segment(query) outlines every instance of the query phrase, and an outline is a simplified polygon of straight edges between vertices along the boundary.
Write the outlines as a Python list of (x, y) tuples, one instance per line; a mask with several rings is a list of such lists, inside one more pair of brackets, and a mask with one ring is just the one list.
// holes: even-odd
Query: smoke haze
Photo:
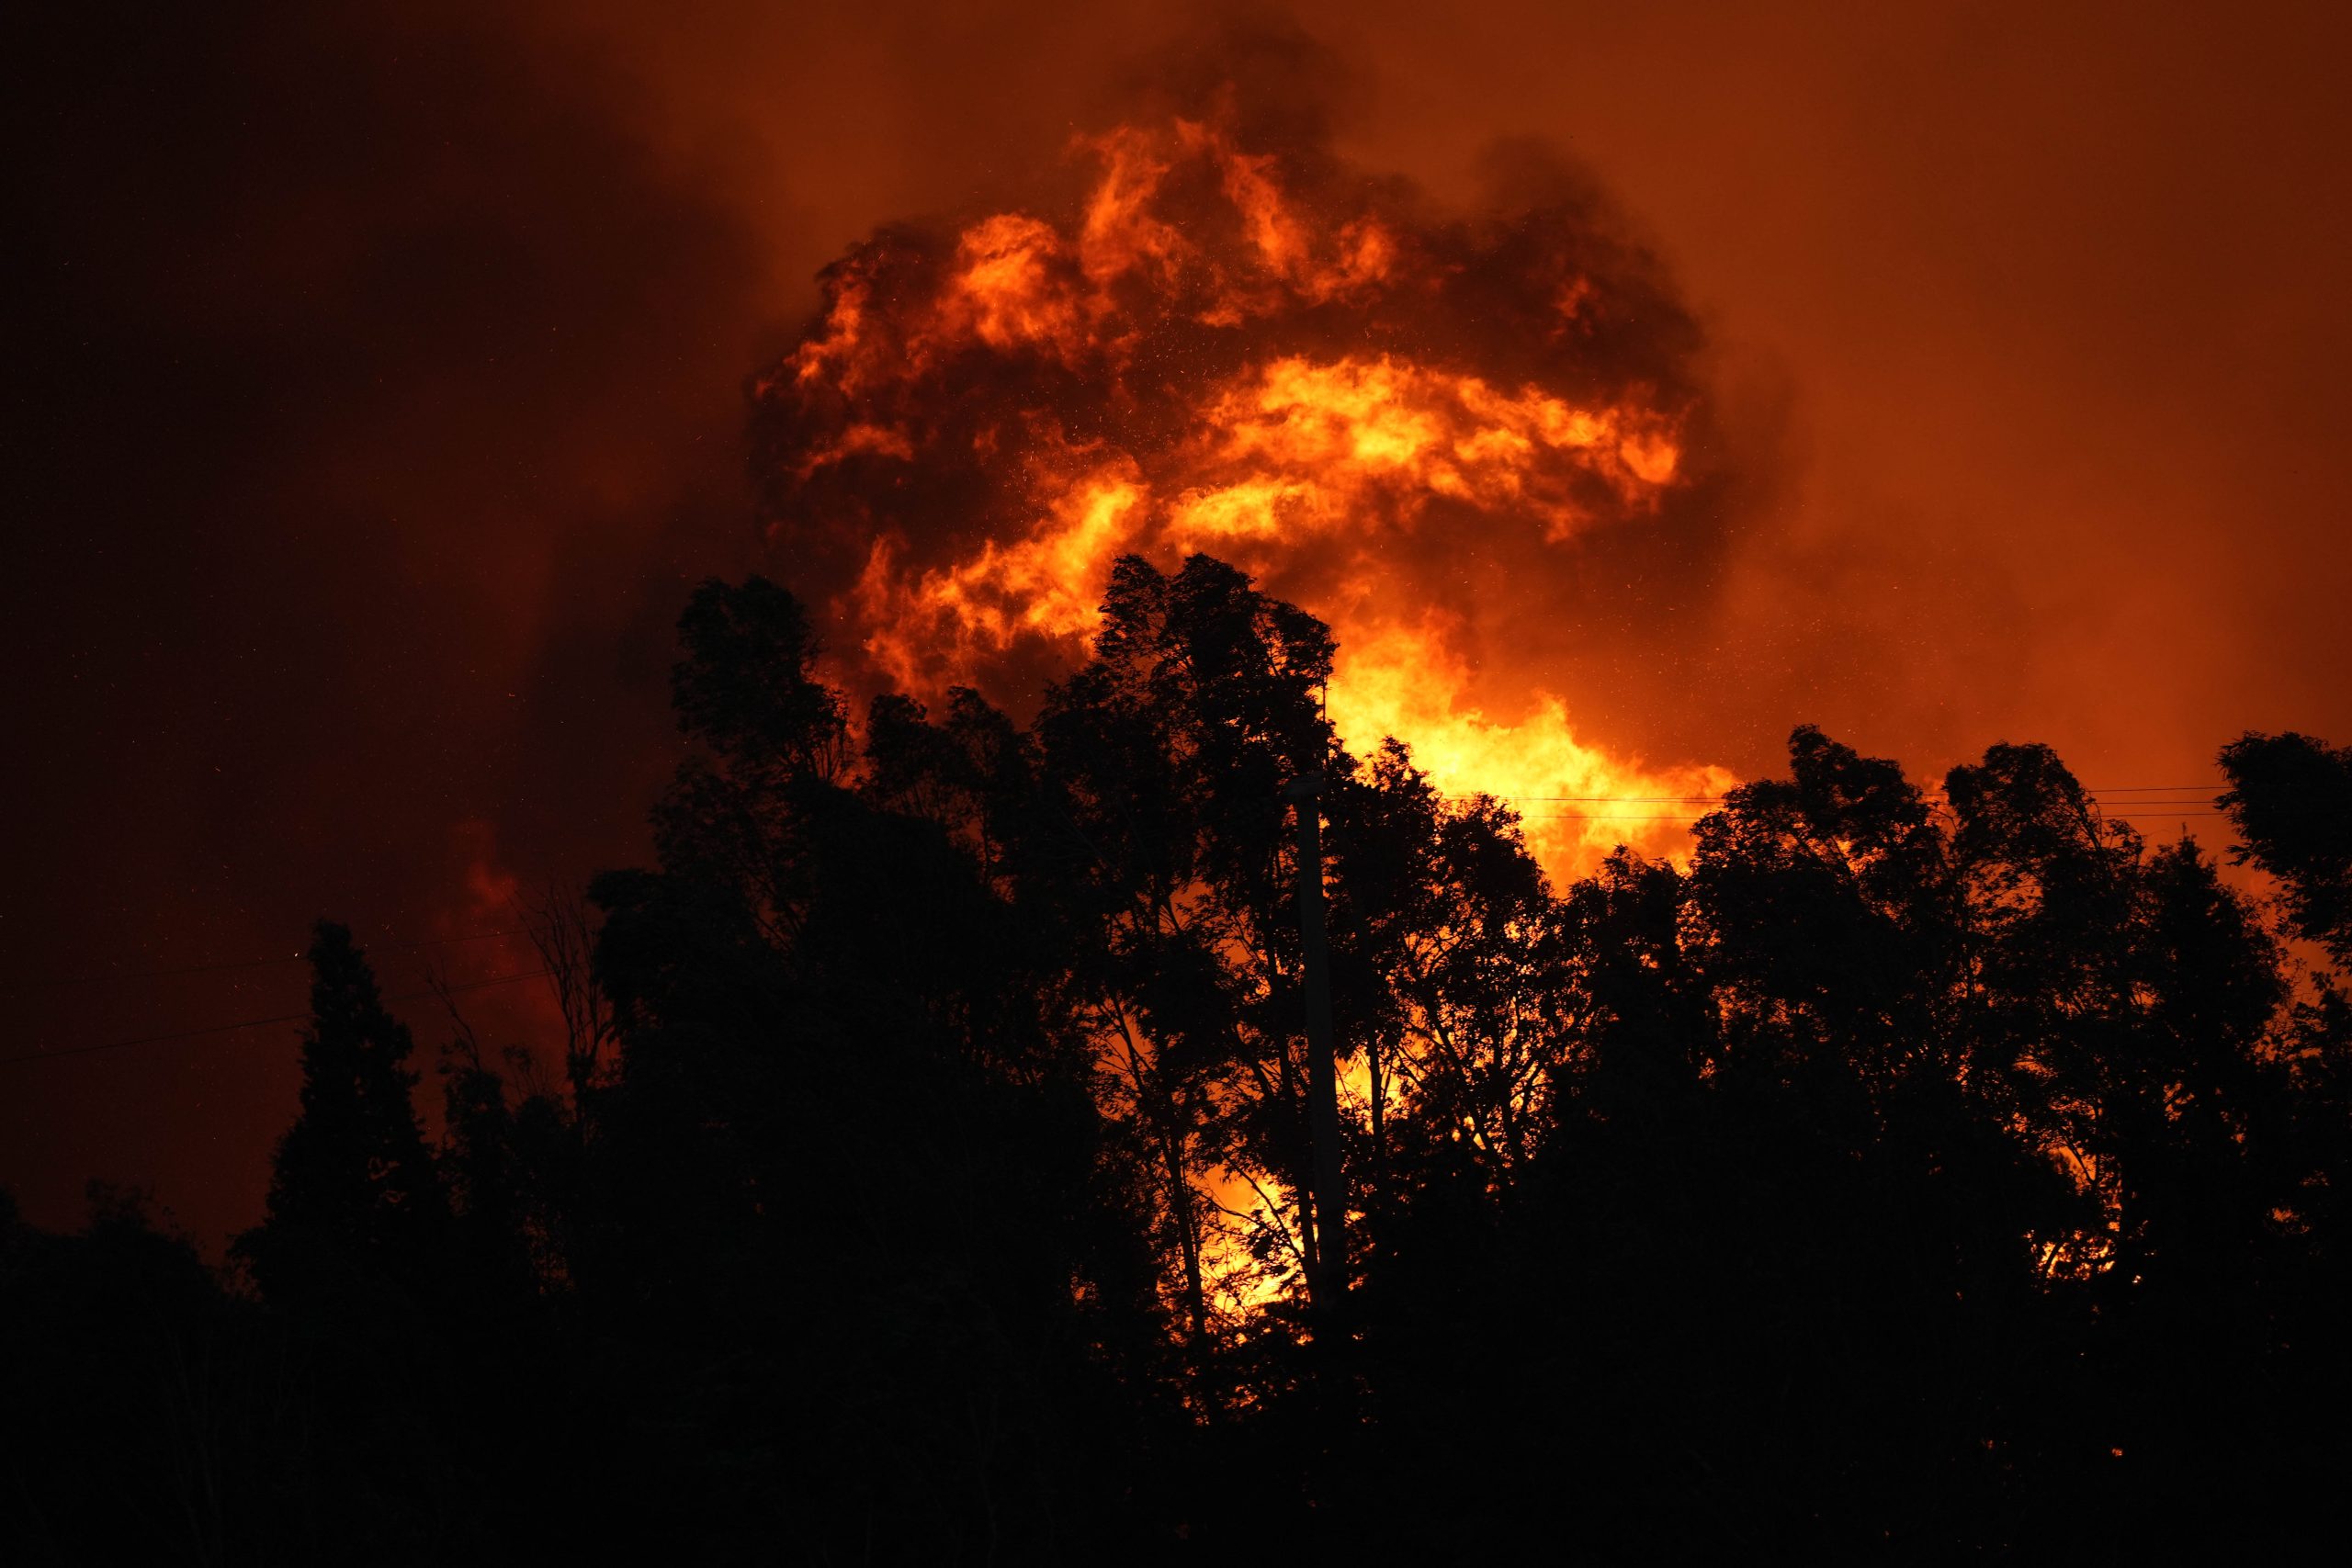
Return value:
[[(532, 966), (514, 939), (393, 948), (506, 927), (509, 892), (639, 855), (643, 810), (677, 755), (664, 706), (671, 622), (692, 580), (755, 569), (837, 595), (865, 569), (859, 551), (776, 533), (777, 494), (746, 479), (746, 384), (784, 363), (824, 304), (816, 275), (888, 224), (937, 245), (979, 214), (1048, 210), (1087, 186), (1072, 139), (1169, 118), (1213, 87), (1231, 17), (1170, 28), (1155, 6), (645, 7), (82, 9), (8, 23), (9, 193), (26, 285), (12, 299), (6, 560), (12, 840), (0, 911), (11, 1055), (300, 1010), (300, 964), (71, 987), (52, 982), (297, 953), (313, 914), (336, 913), (383, 949), (388, 993), (418, 989), (426, 958), (461, 983)], [(2222, 23), (2116, 6), (1995, 17), (1976, 8), (1486, 6), (1466, 17), (1377, 3), (1244, 20), (1286, 44), (1238, 84), (1234, 145), (1299, 152), (1293, 186), (1425, 233), (1549, 196), (1613, 252), (1596, 271), (1645, 286), (1644, 331), (1593, 373), (1604, 391), (1643, 386), (1688, 422), (1690, 468), (1650, 525), (1595, 530), (1476, 663), (1562, 696), (1581, 735), (1618, 756), (1762, 773), (1797, 721), (1928, 771), (2001, 739), (2050, 740), (2095, 785), (2205, 781), (2215, 747), (2248, 726), (2352, 737), (2344, 622), (2348, 223), (2341, 23), (2331, 7), (2260, 7)], [(37, 1221), (70, 1220), (91, 1175), (149, 1183), (206, 1244), (251, 1217), (297, 1082), (289, 1026), (12, 1067), (0, 1086), (0, 1175)], [(1506, 388), (1527, 378), (1494, 320), (1447, 315)], [(472, 993), (487, 1035), (531, 1026), (525, 986)]]

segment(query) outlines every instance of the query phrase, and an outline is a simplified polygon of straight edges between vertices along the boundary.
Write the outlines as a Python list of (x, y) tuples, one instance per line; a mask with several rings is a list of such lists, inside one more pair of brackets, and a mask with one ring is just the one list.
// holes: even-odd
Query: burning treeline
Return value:
[(803, 589), (831, 581), (837, 654), (864, 664), (850, 679), (931, 698), (961, 682), (1020, 705), (1043, 676), (1081, 660), (1114, 558), (1133, 551), (1167, 569), (1193, 551), (1228, 560), (1332, 626), (1340, 649), (1327, 699), (1338, 732), (1362, 755), (1393, 734), (1444, 792), (1489, 792), (1521, 804), (1532, 845), (1556, 872), (1584, 869), (1620, 840), (1659, 851), (1685, 844), (1673, 801), (1719, 793), (1729, 775), (1710, 766), (1642, 767), (1576, 735), (1566, 697), (1545, 683), (1544, 651), (1588, 610), (1577, 566), (1633, 530), (1686, 538), (1710, 526), (1712, 414), (1692, 365), (1697, 333), (1645, 252), (1616, 236), (1599, 202), (1557, 171), (1528, 174), (1482, 217), (1432, 218), (1409, 189), (1347, 169), (1313, 135), (1250, 124), (1227, 96), (1205, 111), (1081, 137), (1070, 152), (1077, 186), (1030, 209), (880, 231), (825, 272), (821, 318), (753, 389), (766, 523)]
[[(1432, 219), (1407, 190), (1346, 170), (1307, 127), (1204, 99), (1076, 146), (1070, 190), (945, 226), (887, 230), (828, 273), (824, 310), (756, 391), (774, 577), (702, 586), (684, 607), (672, 696), (693, 751), (654, 808), (654, 859), (535, 922), (563, 1038), (560, 1079), (442, 1021), (440, 1136), (418, 1123), (411, 1037), (345, 928), (317, 931), (300, 1111), (273, 1155), (268, 1216), (234, 1248), (257, 1294), (227, 1291), (118, 1193), (77, 1237), (37, 1235), (0, 1193), (0, 1321), (24, 1352), (0, 1365), (0, 1561), (601, 1561), (614, 1555), (817, 1563), (1445, 1563), (1466, 1561), (2301, 1561), (2342, 1521), (2352, 1337), (2352, 750), (2264, 735), (2222, 749), (2226, 816), (2285, 898), (2251, 904), (2193, 841), (2147, 845), (2039, 745), (1998, 745), (1928, 789), (1809, 728), (1793, 733), (1785, 775), (1733, 787), (1693, 831), (1556, 814), (1549, 798), (1711, 795), (1722, 775), (1629, 766), (1571, 737), (1549, 654), (1703, 565), (1726, 479), (1687, 314), (1574, 183), (1532, 178), (1474, 219)], [(1329, 1136), (1304, 1022), (1308, 890), (1322, 897), (1340, 1094)], [(1285, 787), (1319, 763), (1327, 838), (1307, 850)]]
[[(1235, 115), (1202, 112), (1088, 140), (1069, 199), (875, 238), (828, 273), (822, 317), (759, 385), (757, 439), (781, 578), (702, 585), (681, 617), (676, 714), (696, 750), (653, 811), (656, 864), (599, 876), (593, 960), (581, 918), (542, 943), (564, 1005), (566, 1082), (493, 1065), (464, 1028), (442, 1062), (445, 1137), (433, 1147), (413, 1112), (411, 1041), (344, 928), (320, 928), (300, 1116), (276, 1152), (267, 1219), (237, 1244), (262, 1301), (229, 1300), (126, 1208), (74, 1239), (34, 1235), (0, 1205), (0, 1317), (48, 1349), (11, 1370), (24, 1496), (122, 1539), (93, 1558), (221, 1560), (598, 1558), (624, 1540), (700, 1562), (1489, 1562), (1537, 1540), (1602, 1561), (2168, 1560), (2186, 1538), (2290, 1561), (2339, 1513), (2352, 1282), (2352, 750), (2251, 734), (2221, 752), (2232, 826), (2286, 896), (2275, 919), (2231, 886), (2193, 840), (2155, 848), (2100, 808), (2046, 747), (2000, 744), (1928, 790), (1810, 728), (1792, 736), (1786, 777), (1732, 787), (1695, 828), (1552, 817), (1544, 796), (1711, 795), (1720, 773), (1632, 768), (1577, 741), (1543, 682), (1542, 632), (1624, 540), (1704, 543), (1713, 439), (1688, 322), (1645, 262), (1566, 186), (1458, 222)], [(1344, 1085), (1326, 1098), (1304, 1004), (1320, 944)], [(1319, 769), (1328, 836), (1308, 849), (1287, 787)], [(102, 1451), (133, 1452), (158, 1481), (130, 1507)]]

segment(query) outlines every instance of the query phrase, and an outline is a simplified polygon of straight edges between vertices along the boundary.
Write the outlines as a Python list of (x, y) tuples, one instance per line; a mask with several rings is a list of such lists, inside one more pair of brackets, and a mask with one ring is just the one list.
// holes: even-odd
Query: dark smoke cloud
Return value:
[[(9, 25), (6, 91), (14, 269), (6, 443), (7, 871), (0, 880), (0, 984), (294, 951), (311, 915), (334, 912), (389, 943), (503, 924), (497, 878), (572, 874), (636, 853), (641, 812), (673, 751), (662, 700), (671, 618), (686, 580), (744, 558), (739, 383), (763, 327), (763, 243), (702, 171), (654, 156), (635, 130), (630, 83), (590, 52), (536, 48), (459, 7), (24, 7)], [(293, 1053), (286, 1028), (7, 1070), (0, 1099), (0, 1174), (41, 1218), (71, 1210), (85, 1174), (151, 1180), (207, 1238), (251, 1213), (270, 1140), (291, 1110)], [(300, 1010), (299, 966), (8, 994), (7, 1055)], [(526, 947), (489, 942), (388, 959), (388, 987), (415, 989), (427, 955), (461, 979), (524, 965)], [(513, 997), (481, 993), (487, 1019)]]
[[(6, 855), (0, 862), (0, 983), (292, 951), (312, 913), (342, 913), (381, 940), (476, 927), (477, 887), (634, 858), (641, 810), (672, 755), (661, 681), (685, 581), (759, 555), (742, 477), (741, 384), (790, 343), (819, 269), (890, 216), (1046, 206), (1080, 172), (1059, 156), (1072, 132), (1190, 100), (1237, 68), (1263, 137), (1348, 169), (1410, 172), (1427, 214), (1496, 213), (1566, 178), (1484, 154), (1498, 133), (1534, 132), (1600, 170), (1624, 198), (1573, 220), (1671, 261), (1721, 439), (1718, 512), (1585, 539), (1513, 615), (1599, 739), (1761, 772), (1795, 721), (1930, 768), (2002, 739), (2048, 739), (2101, 784), (2177, 782), (2245, 724), (2352, 735), (2344, 593), (2351, 196), (2340, 6), (2266, 5), (2222, 27), (2188, 8), (2065, 4), (1998, 17), (1975, 6), (1537, 3), (1300, 0), (1307, 42), (1220, 62), (1214, 20), (1170, 56), (1167, 6), (1147, 0), (813, 8), (748, 0), (514, 0), (503, 6), (14, 6), (0, 24), (0, 113), (12, 270), (0, 475)], [(294, 1085), (283, 1028), (0, 1075), (0, 1179), (60, 1220), (89, 1175), (150, 1180), (207, 1237), (250, 1218)], [(7, 1047), (73, 1043), (297, 1010), (300, 971), (6, 994)], [(447, 949), (460, 979), (521, 956)], [(414, 957), (386, 953), (392, 989), (417, 985)]]
[[(970, 559), (986, 541), (1018, 540), (1040, 515), (1034, 470), (1061, 452), (1132, 456), (1159, 500), (1197, 478), (1203, 392), (1280, 359), (1396, 361), (1478, 378), (1506, 395), (1533, 387), (1575, 407), (1670, 410), (1683, 446), (1682, 469), (1657, 509), (1618, 503), (1591, 475), (1572, 497), (1593, 519), (1568, 539), (1552, 536), (1522, 509), (1417, 497), (1412, 518), (1364, 519), (1363, 547), (1425, 589), (1426, 606), (1455, 615), (1461, 652), (1495, 677), (1478, 694), (1489, 712), (1509, 718), (1527, 698), (1525, 675), (1683, 643), (1710, 604), (1738, 491), (1758, 489), (1771, 467), (1761, 443), (1736, 453), (1717, 408), (1704, 334), (1667, 269), (1593, 174), (1538, 141), (1502, 141), (1487, 152), (1469, 197), (1446, 200), (1342, 156), (1332, 137), (1355, 85), (1329, 50), (1294, 27), (1260, 20), (1213, 24), (1126, 71), (1127, 100), (1115, 114), (1078, 129), (1057, 164), (951, 212), (894, 220), (831, 263), (823, 276), (827, 304), (757, 388), (753, 461), (779, 572), (838, 612), (838, 639), (854, 647), (868, 629), (851, 601), (876, 539), (888, 540), (896, 570), (910, 579)], [(1051, 225), (1046, 289), (1107, 312), (1072, 333), (940, 344), (933, 321), (969, 254), (961, 248), (995, 214)], [(1170, 126), (1204, 125), (1221, 146), (1258, 159), (1324, 252), (1371, 224), (1396, 250), (1393, 276), (1357, 287), (1291, 288), (1271, 276), (1214, 157), (1170, 147)], [(1181, 263), (1136, 265), (1100, 290), (1082, 271), (1078, 242), (1121, 126), (1138, 132), (1170, 167), (1148, 209), (1183, 248)], [(1314, 606), (1328, 601), (1360, 554), (1345, 538), (1252, 564), (1272, 590)], [(991, 692), (1025, 703), (1071, 651), (1028, 643), (994, 663)]]

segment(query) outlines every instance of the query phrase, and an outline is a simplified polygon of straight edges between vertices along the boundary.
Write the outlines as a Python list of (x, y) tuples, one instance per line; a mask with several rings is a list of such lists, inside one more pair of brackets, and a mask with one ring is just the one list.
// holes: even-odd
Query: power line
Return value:
[[(64, 987), (117, 981), (138, 980), (288, 964), (307, 962), (307, 953), (288, 956), (219, 962), (143, 971), (119, 972), (69, 977), (12, 981), (0, 985), (0, 995), (29, 989)], [(401, 952), (526, 933), (526, 927), (396, 943), (368, 944), (370, 952)]]
[[(1655, 807), (1685, 806), (1699, 808), (1689, 814), (1695, 815), (1730, 804), (1720, 797), (1694, 798), (1685, 801), (1628, 797), (1567, 797), (1498, 795), (1486, 797), (1506, 805), (1522, 802), (1547, 804), (1651, 806)], [(2210, 797), (2192, 797), (2180, 799), (2132, 800), (2116, 802), (2107, 815), (2128, 815), (2137, 812), (2159, 811), (2177, 807), (2209, 808), (2214, 804)], [(1480, 799), (1479, 795), (1448, 795), (1440, 798), (1459, 801)], [(2224, 814), (2206, 809), (2204, 815)], [(1943, 797), (1928, 796), (1922, 798), (1939, 801)]]
[(2164, 793), (2205, 791), (2211, 786), (2207, 784), (2190, 784), (2086, 787), (2086, 793), (2093, 795), (2105, 795), (2136, 793)]
[[(1523, 823), (1699, 823), (1697, 816), (1630, 816), (1613, 811), (1521, 811), (1520, 819)], [(2188, 816), (2227, 816), (2227, 811), (2160, 811), (2152, 807), (2149, 811), (2100, 811), (2100, 816), (2117, 823), (2141, 823), (2144, 820), (2171, 820)]]
[[(64, 1058), (308, 1020), (311, 1013), (306, 1011), (51, 1051), (35, 1051), (0, 1057), (0, 1066), (27, 1062)], [(546, 976), (553, 972), (544, 968), (470, 981), (463, 984), (379, 998), (386, 1004), (432, 998), (446, 993), (462, 992)]]
[[(1510, 807), (1521, 804), (1659, 807), (1692, 807), (1703, 809), (1687, 813), (1520, 813), (1524, 820), (1568, 820), (1686, 821), (1729, 803), (1730, 793), (1713, 795), (1580, 795), (1519, 794), (1502, 791), (1440, 792), (1437, 798), (1452, 801), (1489, 799)], [(2124, 819), (2159, 816), (2216, 817), (2228, 814), (2216, 808), (2219, 790), (2195, 784), (2087, 787), (2083, 793), (2098, 805), (2099, 795), (2179, 796), (2120, 800), (2102, 815)], [(1948, 801), (1946, 791), (1920, 791), (1921, 800)]]
[[(1464, 792), (1438, 792), (1442, 798), (1459, 799), (1489, 798), (1565, 804), (1686, 805), (1714, 805), (1728, 801), (1728, 794), (1644, 796), (1606, 795), (1526, 795), (1499, 791), (1468, 791)], [(2103, 795), (2150, 794), (2187, 795), (2186, 804), (2210, 805), (2221, 791), (2204, 792), (2204, 785), (2116, 786), (2095, 790), (2087, 789), (2083, 793), (2095, 798)], [(2157, 806), (2177, 803), (2159, 800), (2140, 800), (2123, 803), (2134, 806)], [(1943, 790), (1921, 791), (1922, 798), (1947, 798)]]
[[(0, 994), (119, 981), (150, 979), (306, 963), (307, 955), (298, 954), (60, 978), (0, 983)], [(0, 1057), (0, 1066), (91, 1054), (300, 1021), (311, 1015), (301, 1012), (53, 1051), (38, 1051)], [(1608, 795), (1549, 795), (1440, 792), (1440, 798), (1453, 800), (1489, 798), (1508, 804), (1519, 803), (1720, 807), (1728, 795), (1659, 796)], [(2202, 793), (2184, 801), (2143, 800), (2120, 803), (2136, 809), (2102, 813), (2124, 820), (2221, 817), (2228, 813), (2210, 808), (2213, 796)], [(1693, 824), (1700, 814), (1566, 813), (1521, 813), (1521, 820)], [(372, 944), (376, 952), (406, 952), (527, 933), (526, 928), (510, 928), (404, 942)], [(2204, 790), (2198, 784), (2086, 788), (2086, 795), (2171, 794)], [(542, 969), (479, 980), (446, 988), (454, 993), (546, 976), (550, 971)], [(388, 1002), (424, 999), (443, 993), (428, 989), (383, 999)], [(2176, 805), (2201, 808), (2177, 811), (2163, 808)], [(1940, 798), (1943, 792), (1926, 792), (1928, 798)]]

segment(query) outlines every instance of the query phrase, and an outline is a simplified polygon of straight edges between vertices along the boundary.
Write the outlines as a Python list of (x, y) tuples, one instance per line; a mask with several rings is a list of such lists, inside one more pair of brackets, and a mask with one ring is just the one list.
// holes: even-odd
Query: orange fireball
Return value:
[(1594, 538), (1659, 524), (1699, 482), (1690, 455), (1708, 415), (1688, 357), (1691, 332), (1637, 253), (1609, 238), (1575, 201), (1485, 224), (1430, 218), (1392, 184), (1352, 176), (1319, 149), (1249, 149), (1213, 117), (1120, 128), (1074, 145), (1091, 178), (1055, 210), (991, 212), (936, 232), (901, 226), (855, 248), (824, 276), (826, 307), (792, 355), (756, 388), (770, 532), (781, 548), (842, 569), (834, 609), (874, 682), (928, 696), (961, 682), (1012, 700), (1083, 657), (1112, 561), (1135, 552), (1166, 566), (1196, 550), (1231, 560), (1330, 623), (1341, 649), (1328, 706), (1340, 735), (1361, 755), (1395, 735), (1443, 790), (1499, 795), (1521, 806), (1531, 843), (1556, 874), (1578, 871), (1619, 841), (1672, 853), (1698, 801), (1731, 783), (1709, 765), (1645, 766), (1578, 736), (1537, 654), (1498, 672), (1477, 650), (1521, 639), (1494, 608), (1498, 588), (1544, 581)]

